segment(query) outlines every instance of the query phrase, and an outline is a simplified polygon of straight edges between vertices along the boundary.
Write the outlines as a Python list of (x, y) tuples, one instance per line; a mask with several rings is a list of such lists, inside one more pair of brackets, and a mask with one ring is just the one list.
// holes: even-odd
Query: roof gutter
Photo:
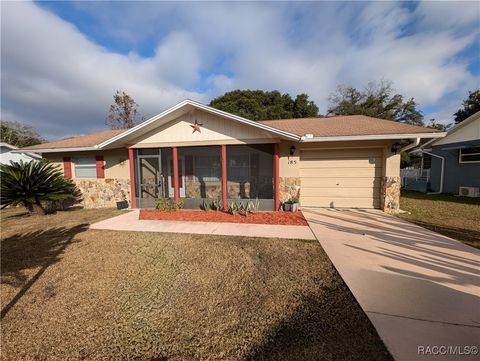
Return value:
[(432, 138), (441, 138), (445, 136), (446, 132), (434, 132), (430, 133), (404, 134), (394, 134), (372, 135), (366, 135), (344, 136), (320, 137), (309, 137), (305, 135), (301, 137), (301, 142), (319, 142), (340, 141), (363, 140), (379, 140), (400, 139), (411, 138), (409, 139)]
[(92, 147), (80, 147), (60, 148), (56, 148), (34, 149), (22, 149), (12, 150), (12, 153), (53, 153), (68, 152), (89, 151), (94, 151), (98, 149), (97, 145)]
[(399, 153), (401, 153), (416, 147), (419, 145), (421, 138), (415, 138), (413, 142), (401, 148), (398, 152)]

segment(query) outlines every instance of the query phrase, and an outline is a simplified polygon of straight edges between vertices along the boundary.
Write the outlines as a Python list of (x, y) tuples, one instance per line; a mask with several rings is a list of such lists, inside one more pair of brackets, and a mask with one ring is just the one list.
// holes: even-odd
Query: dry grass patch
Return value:
[(24, 218), (2, 212), (2, 309), (11, 304), (2, 321), (2, 351), (4, 359), (65, 359), (214, 360), (224, 359), (233, 360), (392, 360), (370, 323), (342, 281), (318, 243), (293, 240), (175, 234), (86, 230), (83, 225), (118, 213), (113, 210), (77, 211), (50, 215), (44, 220)]
[(480, 249), (480, 199), (476, 198), (461, 197), (443, 194), (439, 195), (432, 195), (415, 192), (402, 192), (401, 199), (401, 209), (410, 212), (398, 216), (402, 218), (431, 230), (460, 241), (464, 243)]

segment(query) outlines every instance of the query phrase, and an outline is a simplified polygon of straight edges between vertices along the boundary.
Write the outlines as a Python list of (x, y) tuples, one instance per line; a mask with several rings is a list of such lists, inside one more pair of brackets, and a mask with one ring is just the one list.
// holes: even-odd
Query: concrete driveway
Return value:
[(396, 360), (456, 360), (479, 359), (478, 354), (464, 355), (477, 352), (480, 341), (480, 252), (474, 248), (379, 211), (311, 209), (302, 209), (313, 232)]

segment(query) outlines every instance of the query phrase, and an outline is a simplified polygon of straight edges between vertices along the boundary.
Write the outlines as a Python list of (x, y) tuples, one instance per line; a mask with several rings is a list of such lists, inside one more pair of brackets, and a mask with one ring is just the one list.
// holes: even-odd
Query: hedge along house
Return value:
[(292, 197), (299, 198), (301, 206), (318, 207), (379, 208), (389, 212), (399, 210), (399, 175), (401, 139), (412, 139), (415, 146), (421, 138), (437, 138), (445, 135), (430, 129), (364, 116), (344, 116), (320, 118), (287, 119), (255, 122), (190, 100), (186, 100), (128, 130), (112, 130), (38, 145), (22, 149), (40, 153), (46, 158), (60, 165), (66, 177), (74, 179), (84, 196), (83, 205), (88, 208), (114, 206), (117, 201), (128, 200), (132, 208), (153, 208), (158, 198), (172, 198), (185, 201), (185, 208), (197, 209), (203, 200), (218, 199), (224, 207), (232, 200), (259, 200), (261, 210), (278, 210), (281, 203)]

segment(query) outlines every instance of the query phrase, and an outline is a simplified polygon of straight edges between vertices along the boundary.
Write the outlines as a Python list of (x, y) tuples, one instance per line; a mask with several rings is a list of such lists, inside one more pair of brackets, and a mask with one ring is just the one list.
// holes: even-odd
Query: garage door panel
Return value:
[(379, 188), (381, 185), (381, 177), (370, 178), (372, 177), (358, 178), (350, 178), (334, 177), (326, 178), (310, 177), (308, 178), (303, 178), (301, 182), (301, 188), (328, 187), (346, 188), (355, 187), (375, 187)]
[(382, 158), (372, 157), (370, 158), (366, 158), (360, 159), (356, 158), (342, 159), (341, 161), (337, 160), (325, 159), (314, 159), (302, 160), (300, 167), (301, 169), (316, 168), (342, 168), (346, 167), (351, 168), (367, 168), (382, 167)]
[(326, 187), (306, 188), (302, 187), (302, 189), (307, 196), (312, 197), (319, 197), (326, 196), (334, 198), (373, 198), (377, 196), (380, 189), (376, 188), (341, 188)]
[(378, 208), (380, 204), (380, 194), (383, 160), (383, 149), (339, 149), (335, 150), (314, 150), (300, 151), (300, 168), (301, 184), (300, 201), (302, 206), (315, 207), (366, 208)]
[(383, 152), (381, 149), (373, 148), (365, 148), (361, 149), (347, 149), (315, 150), (301, 150), (301, 158), (306, 160), (307, 159), (330, 159), (355, 158), (361, 158), (374, 157), (383, 158)]
[(380, 177), (382, 174), (382, 168), (377, 168), (372, 167), (370, 168), (357, 168), (353, 169), (349, 168), (309, 168), (301, 169), (300, 171), (302, 179), (305, 178), (345, 178)]
[(379, 198), (343, 198), (321, 197), (302, 197), (301, 205), (305, 207), (327, 207), (350, 208), (379, 208), (380, 204)]

